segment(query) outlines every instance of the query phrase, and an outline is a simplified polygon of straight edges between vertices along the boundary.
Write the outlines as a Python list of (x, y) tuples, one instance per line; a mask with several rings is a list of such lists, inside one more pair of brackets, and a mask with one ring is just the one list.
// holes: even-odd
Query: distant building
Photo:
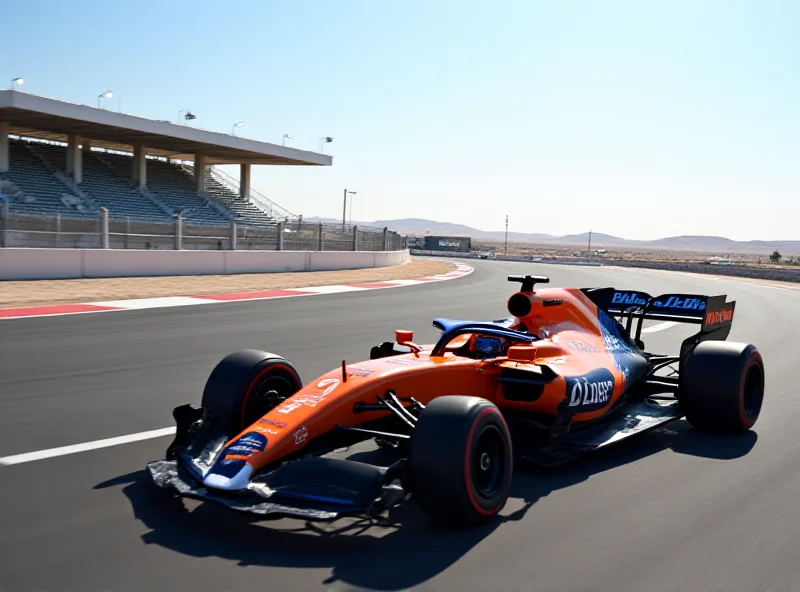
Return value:
[(408, 248), (413, 249), (420, 249), (420, 250), (424, 249), (424, 240), (422, 237), (412, 236), (407, 236), (407, 242)]
[(706, 262), (712, 265), (732, 265), (732, 260), (724, 258), (716, 257), (712, 257)]
[(426, 236), (424, 239), (424, 250), (441, 251), (471, 252), (471, 237), (454, 237), (432, 236)]

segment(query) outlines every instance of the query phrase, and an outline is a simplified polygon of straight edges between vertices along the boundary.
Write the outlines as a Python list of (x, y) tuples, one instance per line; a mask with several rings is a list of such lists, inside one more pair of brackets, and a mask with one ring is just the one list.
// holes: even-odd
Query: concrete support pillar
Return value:
[(0, 232), (0, 241), (4, 248), (9, 246), (8, 237), (9, 232), (10, 216), (9, 207), (10, 205), (8, 200), (4, 200), (2, 204), (2, 226)]
[(231, 221), (231, 225), (230, 248), (232, 250), (237, 250), (237, 227), (235, 221)]
[(358, 229), (357, 225), (353, 226), (352, 247), (352, 251), (357, 251), (358, 243)]
[(175, 219), (174, 250), (182, 250), (182, 215), (177, 215)]
[(82, 143), (82, 149), (83, 153), (87, 153), (90, 151), (91, 147), (90, 140), (85, 138), (83, 138)]
[(104, 207), (100, 208), (101, 228), (101, 243), (103, 249), (109, 249), (109, 226), (108, 209)]
[(76, 134), (68, 134), (67, 160), (66, 167), (67, 176), (71, 177), (79, 185), (82, 179), (82, 161), (81, 136)]
[(206, 158), (205, 154), (199, 153), (195, 155), (194, 169), (196, 188), (196, 194), (201, 195), (205, 192)]
[(10, 169), (9, 142), (8, 136), (10, 127), (8, 122), (0, 122), (0, 173), (7, 173)]
[(322, 223), (319, 223), (319, 229), (318, 246), (318, 250), (323, 252), (324, 248), (323, 231), (324, 227)]
[(74, 161), (75, 147), (71, 140), (71, 138), (75, 136), (69, 135), (70, 141), (68, 142), (65, 169), (66, 175), (71, 178), (74, 170)]
[(277, 227), (278, 236), (277, 245), (277, 250), (282, 251), (284, 243), (284, 221), (280, 221)]
[(249, 199), (250, 194), (251, 180), (251, 164), (240, 164), (240, 197), (246, 200)]
[(140, 144), (134, 145), (133, 162), (133, 167), (132, 176), (135, 186), (139, 188), (146, 188), (146, 154), (144, 145)]

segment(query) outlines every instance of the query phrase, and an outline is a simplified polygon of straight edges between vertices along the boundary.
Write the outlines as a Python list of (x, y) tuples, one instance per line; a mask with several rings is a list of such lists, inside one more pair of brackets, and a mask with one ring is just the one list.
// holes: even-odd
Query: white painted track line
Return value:
[(318, 294), (333, 294), (357, 291), (364, 291), (368, 290), (367, 288), (345, 285), (331, 285), (329, 286), (321, 286), (305, 288), (290, 288), (286, 289), (295, 292), (306, 292)]
[(150, 439), (171, 435), (177, 430), (174, 426), (160, 429), (84, 443), (4, 457), (0, 457), (0, 465), (14, 465), (82, 452)]
[(110, 301), (92, 302), (91, 305), (101, 306), (105, 306), (129, 310), (159, 308), (206, 304), (214, 303), (215, 301), (207, 299), (203, 299), (202, 296), (194, 297), (172, 296), (166, 297), (144, 298)]

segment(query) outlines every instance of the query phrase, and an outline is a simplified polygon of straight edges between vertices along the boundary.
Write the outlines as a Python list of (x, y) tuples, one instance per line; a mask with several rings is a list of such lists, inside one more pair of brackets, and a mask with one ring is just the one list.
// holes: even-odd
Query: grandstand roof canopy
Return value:
[(108, 149), (130, 152), (135, 144), (143, 144), (148, 155), (169, 157), (174, 159), (194, 161), (196, 153), (205, 153), (208, 164), (301, 165), (331, 166), (332, 156), (200, 129), (168, 122), (130, 115), (12, 90), (2, 90), (0, 94), (0, 121), (9, 122), (9, 134), (39, 139), (66, 142), (69, 134), (77, 134), (89, 140), (91, 145)]

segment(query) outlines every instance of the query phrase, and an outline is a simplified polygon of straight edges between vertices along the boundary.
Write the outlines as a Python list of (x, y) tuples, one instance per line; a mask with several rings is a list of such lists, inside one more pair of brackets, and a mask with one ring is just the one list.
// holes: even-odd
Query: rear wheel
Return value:
[(210, 421), (230, 438), (238, 434), (261, 417), (302, 388), (302, 381), (294, 368), (286, 359), (274, 354), (256, 350), (242, 350), (226, 356), (214, 369), (208, 379), (203, 394), (201, 406), (211, 415)]
[(409, 459), (409, 467), (411, 490), (421, 508), (430, 516), (439, 521), (460, 526), (480, 523), (494, 518), (506, 503), (510, 489), (513, 468), (512, 445), (506, 422), (497, 407), (486, 399), (462, 396), (446, 396), (435, 399), (422, 411), (411, 440)]
[(751, 429), (759, 417), (763, 402), (765, 377), (762, 357), (755, 345), (716, 341), (701, 342), (692, 352), (682, 368), (678, 396), (682, 411), (692, 426), (706, 431), (724, 433), (739, 433)]

